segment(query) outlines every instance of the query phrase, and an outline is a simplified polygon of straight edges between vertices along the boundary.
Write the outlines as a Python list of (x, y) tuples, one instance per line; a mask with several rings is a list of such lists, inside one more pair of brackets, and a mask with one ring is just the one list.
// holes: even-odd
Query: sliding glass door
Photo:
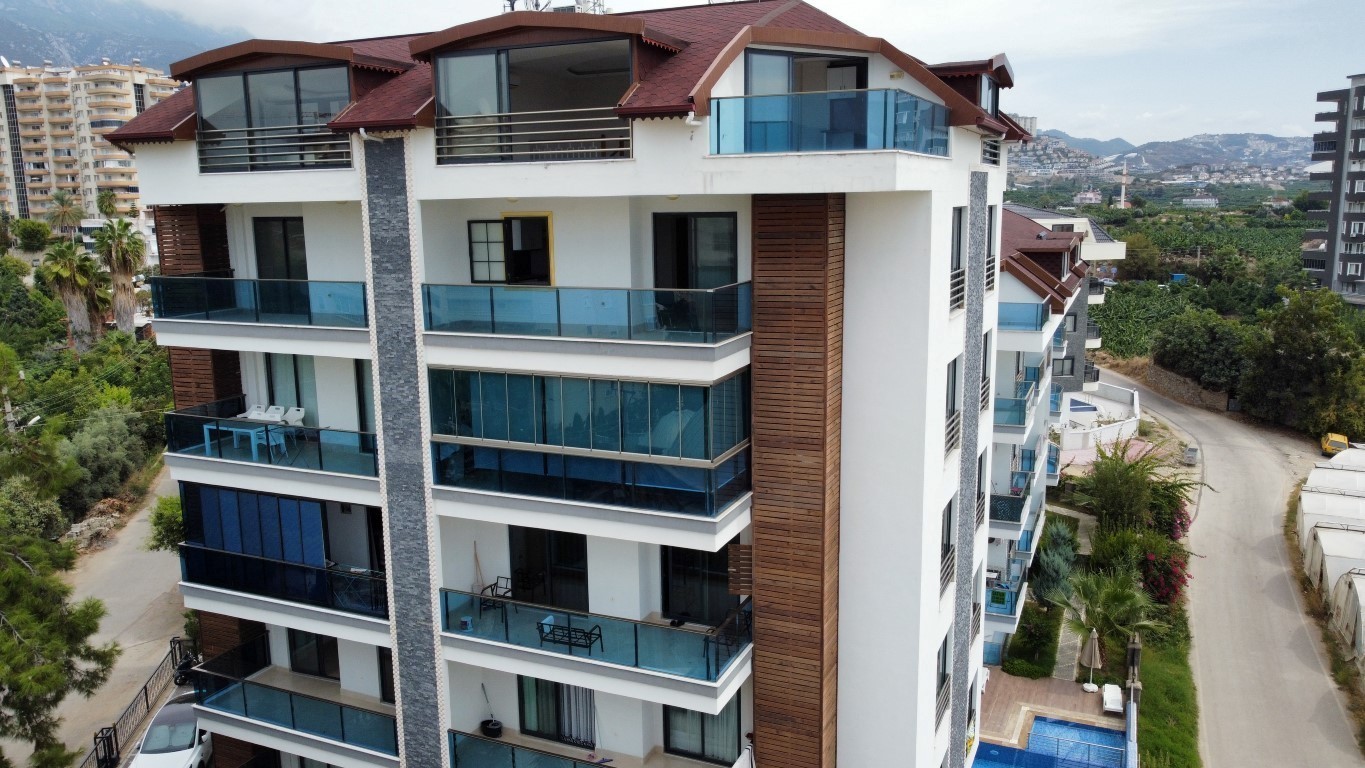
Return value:
[(584, 535), (513, 526), (509, 526), (509, 539), (511, 559), (513, 598), (570, 610), (587, 611), (589, 607), (586, 539)]
[(521, 733), (586, 748), (595, 747), (595, 713), (594, 692), (590, 689), (557, 683), (524, 676), (518, 676)]

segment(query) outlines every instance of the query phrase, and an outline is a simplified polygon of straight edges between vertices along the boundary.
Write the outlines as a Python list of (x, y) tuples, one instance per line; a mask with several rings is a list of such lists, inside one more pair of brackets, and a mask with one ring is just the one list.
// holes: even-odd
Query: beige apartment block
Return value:
[(61, 68), (45, 61), (41, 66), (26, 66), (19, 62), (4, 62), (0, 69), (0, 208), (20, 218), (43, 218), (55, 192), (62, 189), (78, 197), (88, 219), (98, 216), (96, 200), (102, 190), (115, 192), (119, 213), (140, 210), (138, 177), (132, 155), (105, 140), (104, 136), (174, 93), (180, 83), (134, 59), (130, 65), (109, 62)]

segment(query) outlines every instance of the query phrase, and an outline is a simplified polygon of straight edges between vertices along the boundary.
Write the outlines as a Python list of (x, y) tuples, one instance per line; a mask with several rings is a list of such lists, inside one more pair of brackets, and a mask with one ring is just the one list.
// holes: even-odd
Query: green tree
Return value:
[(1318, 210), (1326, 210), (1328, 206), (1326, 201), (1309, 199), (1309, 194), (1308, 190), (1303, 190), (1298, 193), (1293, 200), (1293, 207), (1299, 211), (1304, 212)]
[(6, 209), (0, 208), (0, 255), (5, 254), (13, 245), (13, 237), (11, 233), (12, 218)]
[(1127, 280), (1160, 280), (1164, 279), (1160, 263), (1160, 250), (1147, 235), (1138, 233), (1125, 236), (1126, 250), (1125, 259), (1118, 264), (1120, 278)]
[(35, 492), (33, 481), (22, 475), (15, 475), (5, 480), (0, 486), (0, 536), (25, 536), (51, 540), (57, 538), (67, 530), (68, 524), (60, 506), (54, 500), (42, 496)]
[(1230, 390), (1239, 383), (1244, 366), (1243, 349), (1251, 333), (1250, 329), (1233, 320), (1226, 319), (1209, 309), (1198, 310), (1191, 308), (1167, 319), (1159, 325), (1152, 339), (1152, 356), (1156, 364), (1179, 375), (1195, 380), (1203, 388), (1221, 392)]
[(165, 496), (158, 499), (150, 517), (151, 532), (147, 542), (147, 549), (155, 551), (177, 551), (179, 545), (186, 540), (181, 501), (177, 496)]
[[(30, 766), (68, 766), (74, 757), (59, 741), (57, 707), (72, 692), (89, 698), (104, 684), (120, 651), (116, 644), (96, 645), (93, 641), (106, 610), (98, 600), (88, 599), (72, 604), (69, 600), (72, 591), (56, 574), (74, 567), (76, 553), (68, 546), (23, 536), (0, 535), (0, 648), (0, 732), (1, 737), (30, 744), (35, 751)], [(13, 765), (1, 753), (0, 765)]]
[(113, 219), (117, 214), (117, 198), (112, 190), (105, 189), (100, 191), (97, 195), (96, 202), (96, 207), (101, 216), (106, 219)]
[(55, 498), (79, 479), (79, 471), (73, 461), (62, 454), (61, 427), (62, 418), (58, 418), (51, 421), (21, 430), (17, 433), (0, 432), (0, 481), (15, 477), (23, 477), (32, 484), (34, 491), (45, 498)]
[(1139, 450), (1130, 440), (1121, 440), (1109, 447), (1097, 446), (1097, 456), (1088, 473), (1075, 480), (1074, 500), (1096, 515), (1102, 530), (1144, 530), (1150, 523), (1151, 483), (1160, 470), (1162, 463), (1156, 445)]
[(120, 331), (130, 334), (134, 332), (134, 316), (136, 309), (136, 298), (132, 280), (142, 265), (145, 258), (146, 246), (143, 238), (126, 219), (106, 222), (94, 235), (95, 251), (109, 274), (113, 285), (113, 305), (116, 325)]
[(56, 190), (52, 195), (45, 215), (47, 222), (64, 236), (70, 236), (77, 230), (84, 215), (84, 211), (78, 198), (65, 190)]
[(1298, 427), (1314, 434), (1333, 430), (1359, 434), (1365, 430), (1365, 419), (1360, 412), (1365, 395), (1365, 371), (1361, 365), (1361, 347), (1353, 331), (1342, 318), (1345, 303), (1329, 289), (1286, 293), (1287, 303), (1263, 313), (1260, 326), (1244, 346), (1247, 363), (1238, 392), (1245, 411), (1259, 418)]
[(1155, 602), (1139, 585), (1136, 575), (1128, 572), (1081, 572), (1071, 578), (1072, 599), (1061, 604), (1066, 612), (1066, 622), (1078, 637), (1089, 637), (1091, 629), (1096, 629), (1102, 641), (1100, 646), (1105, 649), (1124, 643), (1135, 632), (1163, 629), (1163, 624), (1151, 618), (1155, 609)]
[(79, 469), (79, 480), (65, 490), (61, 498), (62, 506), (77, 520), (83, 517), (90, 507), (103, 498), (115, 496), (123, 483), (134, 471), (142, 466), (146, 458), (146, 447), (133, 430), (136, 416), (124, 408), (108, 408), (95, 411), (62, 448), (63, 456), (73, 461)]
[(87, 351), (93, 342), (94, 332), (92, 328), (89, 304), (97, 282), (98, 269), (95, 261), (69, 241), (62, 241), (52, 246), (46, 253), (41, 270), (44, 278), (55, 290), (66, 310), (76, 350), (80, 353)]
[(29, 252), (41, 252), (46, 248), (52, 234), (51, 229), (45, 222), (29, 219), (16, 219), (10, 227), (20, 250)]
[(43, 293), (24, 284), (29, 269), (27, 264), (14, 257), (0, 257), (0, 341), (13, 347), (22, 357), (30, 358), (38, 352), (64, 340), (66, 335), (62, 306)]
[(1069, 591), (1069, 580), (1073, 570), (1078, 542), (1070, 527), (1058, 520), (1050, 520), (1045, 526), (1030, 580), (1034, 593), (1049, 599), (1064, 600)]

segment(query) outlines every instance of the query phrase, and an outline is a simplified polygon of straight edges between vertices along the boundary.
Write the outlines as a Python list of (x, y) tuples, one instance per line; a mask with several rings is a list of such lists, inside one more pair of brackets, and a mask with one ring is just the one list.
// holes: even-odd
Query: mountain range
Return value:
[(242, 29), (219, 30), (195, 24), (171, 12), (149, 7), (135, 0), (0, 0), (0, 56), (32, 67), (50, 59), (55, 65), (64, 66), (98, 63), (103, 58), (126, 64), (136, 57), (146, 66), (168, 71), (170, 63), (203, 51), (252, 37)]
[(1117, 160), (1128, 160), (1132, 168), (1146, 167), (1158, 171), (1195, 164), (1218, 165), (1239, 162), (1266, 167), (1275, 167), (1283, 165), (1300, 166), (1309, 164), (1312, 145), (1311, 137), (1279, 137), (1266, 134), (1243, 133), (1227, 134), (1202, 134), (1178, 140), (1151, 142), (1136, 146), (1120, 138), (1104, 140), (1071, 136), (1059, 130), (1043, 130), (1040, 135), (1052, 137), (1071, 147), (1099, 157), (1112, 157)]

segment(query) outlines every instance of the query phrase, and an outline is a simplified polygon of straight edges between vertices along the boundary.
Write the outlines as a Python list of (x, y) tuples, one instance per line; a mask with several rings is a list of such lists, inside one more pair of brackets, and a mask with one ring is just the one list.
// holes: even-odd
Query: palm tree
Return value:
[(113, 219), (117, 214), (117, 199), (113, 191), (106, 189), (99, 192), (97, 196), (96, 207), (101, 216), (106, 219)]
[(1066, 610), (1066, 622), (1077, 637), (1089, 637), (1091, 629), (1095, 629), (1103, 641), (1102, 648), (1123, 642), (1135, 632), (1164, 629), (1165, 625), (1149, 618), (1155, 610), (1155, 602), (1142, 588), (1134, 574), (1123, 572), (1101, 573), (1086, 572), (1074, 574), (1071, 579), (1072, 596), (1069, 600), (1056, 602)]
[(89, 308), (89, 298), (97, 282), (98, 266), (92, 258), (70, 241), (60, 241), (50, 247), (45, 256), (41, 269), (43, 278), (58, 294), (66, 310), (76, 351), (83, 353), (88, 350), (93, 342)]
[(78, 199), (65, 190), (57, 190), (52, 195), (46, 213), (46, 218), (49, 224), (58, 230), (64, 235), (69, 236), (79, 227), (84, 212)]
[(133, 277), (143, 265), (145, 254), (145, 241), (127, 219), (106, 222), (94, 235), (95, 249), (111, 278), (113, 289), (113, 304), (116, 324), (119, 330), (130, 334), (134, 332), (134, 318), (137, 302), (133, 284)]

